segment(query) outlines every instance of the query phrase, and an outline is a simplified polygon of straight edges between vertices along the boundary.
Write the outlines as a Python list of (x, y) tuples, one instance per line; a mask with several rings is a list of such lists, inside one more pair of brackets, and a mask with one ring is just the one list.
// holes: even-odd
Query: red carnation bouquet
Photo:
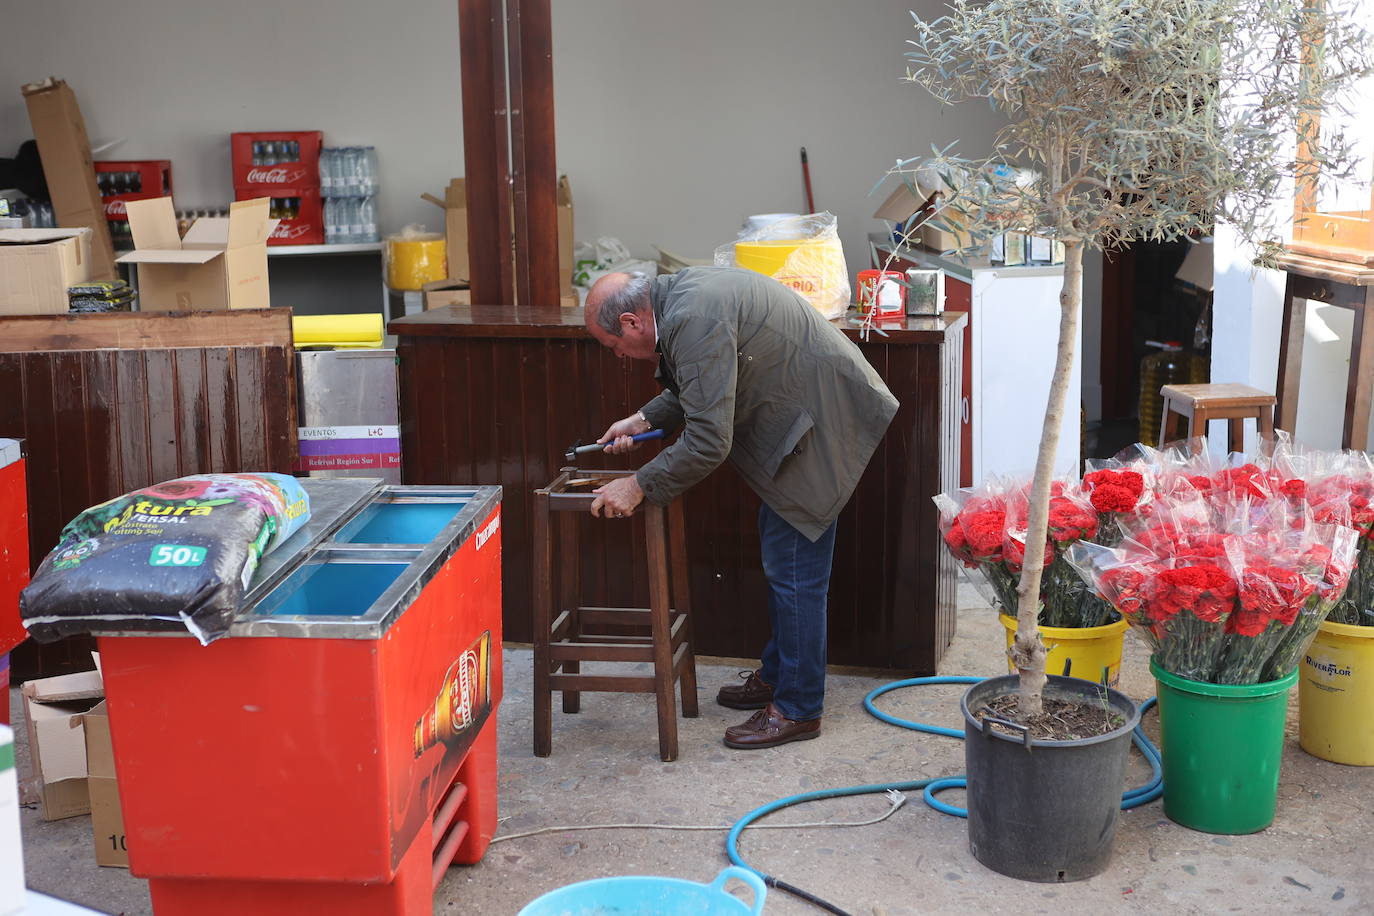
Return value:
[[(994, 478), (982, 487), (939, 496), (934, 499), (941, 511), (941, 528), (945, 544), (986, 599), (1005, 614), (1015, 616), (1019, 599), (1017, 589), (1024, 564), (1028, 511), (1029, 481), (1009, 482)], [(1097, 536), (1099, 514), (1084, 500), (1078, 488), (1059, 481), (1053, 484), (1040, 594), (1040, 625), (1077, 628), (1102, 625), (1112, 616), (1112, 608), (1079, 577), (1064, 559), (1065, 552), (1076, 542)]]
[(1072, 548), (1068, 560), (1150, 645), (1159, 666), (1183, 678), (1221, 684), (1249, 684), (1281, 678), (1292, 671), (1321, 623), (1344, 592), (1355, 558), (1356, 531), (1341, 525), (1316, 523), (1309, 512), (1262, 484), (1263, 496), (1245, 491), (1255, 475), (1228, 467), (1224, 477), (1209, 476), (1213, 486), (1193, 496), (1161, 501), (1149, 520), (1127, 528), (1119, 547), (1084, 544)]

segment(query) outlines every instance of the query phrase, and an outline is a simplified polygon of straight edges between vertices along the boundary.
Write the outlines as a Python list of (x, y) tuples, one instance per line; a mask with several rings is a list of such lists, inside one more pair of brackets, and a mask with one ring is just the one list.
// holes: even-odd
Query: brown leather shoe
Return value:
[(773, 687), (761, 679), (760, 672), (756, 671), (740, 672), (740, 677), (745, 681), (738, 685), (728, 685), (720, 689), (717, 696), (717, 703), (725, 707), (744, 710), (764, 709), (773, 699)]
[(798, 721), (785, 718), (773, 704), (769, 703), (765, 708), (755, 713), (745, 723), (726, 729), (724, 741), (727, 746), (738, 749), (757, 749), (771, 747), (795, 741), (811, 739), (820, 736), (821, 719)]

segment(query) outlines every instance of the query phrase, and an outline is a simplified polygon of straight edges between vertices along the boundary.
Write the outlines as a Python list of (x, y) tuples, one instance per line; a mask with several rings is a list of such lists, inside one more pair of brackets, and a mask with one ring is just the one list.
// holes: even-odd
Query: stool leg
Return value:
[(1188, 440), (1193, 443), (1190, 447), (1195, 455), (1206, 450), (1205, 442), (1209, 434), (1209, 426), (1210, 418), (1206, 409), (1199, 406), (1195, 406), (1188, 422), (1187, 435)]
[(685, 717), (696, 718), (699, 714), (694, 652), (694, 636), (690, 606), (690, 593), (689, 572), (686, 550), (685, 522), (683, 516), (682, 499), (673, 501), (668, 508), (669, 532), (669, 547), (672, 567), (671, 576), (674, 607), (683, 619), (683, 627), (685, 655), (680, 683), (682, 710)]
[[(559, 606), (555, 608), (555, 619), (558, 612), (566, 611), (570, 618), (569, 640), (577, 642), (582, 635), (582, 624), (580, 610), (580, 555), (578, 551), (577, 527), (582, 513), (562, 512), (559, 519), (560, 547)], [(565, 689), (562, 694), (562, 706), (564, 713), (573, 714), (580, 712), (580, 692)], [(580, 662), (575, 660), (564, 660), (561, 665), (562, 673), (575, 674), (580, 673)]]
[(1228, 449), (1233, 452), (1243, 452), (1245, 449), (1244, 430), (1244, 418), (1230, 418), (1228, 421)]
[(534, 561), (533, 618), (534, 662), (533, 688), (534, 692), (533, 740), (535, 757), (548, 757), (551, 753), (552, 701), (550, 685), (550, 647), (553, 597), (552, 586), (552, 533), (550, 529), (550, 507), (548, 494), (536, 492), (534, 504)]
[(1168, 440), (1168, 436), (1172, 405), (1171, 399), (1166, 396), (1163, 401), (1161, 413), (1161, 419), (1159, 435), (1158, 447), (1162, 449)]
[(1259, 416), (1257, 423), (1259, 430), (1261, 436), (1271, 441), (1273, 440), (1275, 430), (1274, 407), (1270, 406), (1261, 406)]
[(657, 705), (660, 754), (662, 761), (674, 761), (678, 754), (676, 711), (672, 659), (671, 633), (669, 607), (668, 562), (665, 540), (666, 528), (663, 510), (659, 507), (650, 505), (645, 513), (646, 547), (650, 601), (650, 615), (654, 665), (654, 676)]
[(1343, 434), (1342, 447), (1364, 452), (1368, 444), (1369, 422), (1371, 403), (1374, 398), (1374, 314), (1369, 313), (1374, 307), (1374, 287), (1365, 287), (1364, 301), (1355, 307)]

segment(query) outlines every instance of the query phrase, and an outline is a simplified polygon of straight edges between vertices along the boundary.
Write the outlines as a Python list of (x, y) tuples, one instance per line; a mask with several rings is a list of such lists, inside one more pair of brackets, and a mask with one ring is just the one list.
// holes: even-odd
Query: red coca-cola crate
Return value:
[(292, 245), (323, 244), (325, 240), (325, 228), (322, 201), (318, 187), (273, 188), (269, 191), (254, 187), (237, 187), (236, 200), (248, 200), (266, 196), (271, 198), (270, 212), (272, 216), (281, 220), (267, 240), (268, 245)]
[(96, 161), (94, 165), (107, 219), (111, 221), (127, 221), (125, 202), (170, 196), (172, 192), (172, 172), (170, 160), (131, 160), (127, 161)]
[(252, 189), (263, 192), (254, 196), (278, 196), (277, 188), (319, 188), (319, 159), (322, 146), (322, 133), (318, 131), (281, 131), (277, 132), (240, 132), (231, 134), (233, 184), (236, 189)]

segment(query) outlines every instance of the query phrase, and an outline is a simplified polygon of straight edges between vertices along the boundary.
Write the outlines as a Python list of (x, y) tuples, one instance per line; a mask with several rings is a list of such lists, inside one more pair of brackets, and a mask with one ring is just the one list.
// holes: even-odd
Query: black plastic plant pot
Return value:
[(1044, 696), (1110, 706), (1122, 718), (1122, 726), (1102, 736), (1075, 740), (1042, 740), (1030, 738), (1019, 726), (1010, 734), (973, 715), (994, 699), (1018, 690), (1018, 676), (1010, 675), (983, 680), (966, 691), (960, 703), (965, 720), (969, 849), (979, 862), (1002, 875), (1034, 882), (1065, 882), (1086, 879), (1103, 871), (1110, 861), (1119, 814), (1131, 734), (1141, 715), (1135, 703), (1122, 693), (1083, 679), (1049, 676)]

